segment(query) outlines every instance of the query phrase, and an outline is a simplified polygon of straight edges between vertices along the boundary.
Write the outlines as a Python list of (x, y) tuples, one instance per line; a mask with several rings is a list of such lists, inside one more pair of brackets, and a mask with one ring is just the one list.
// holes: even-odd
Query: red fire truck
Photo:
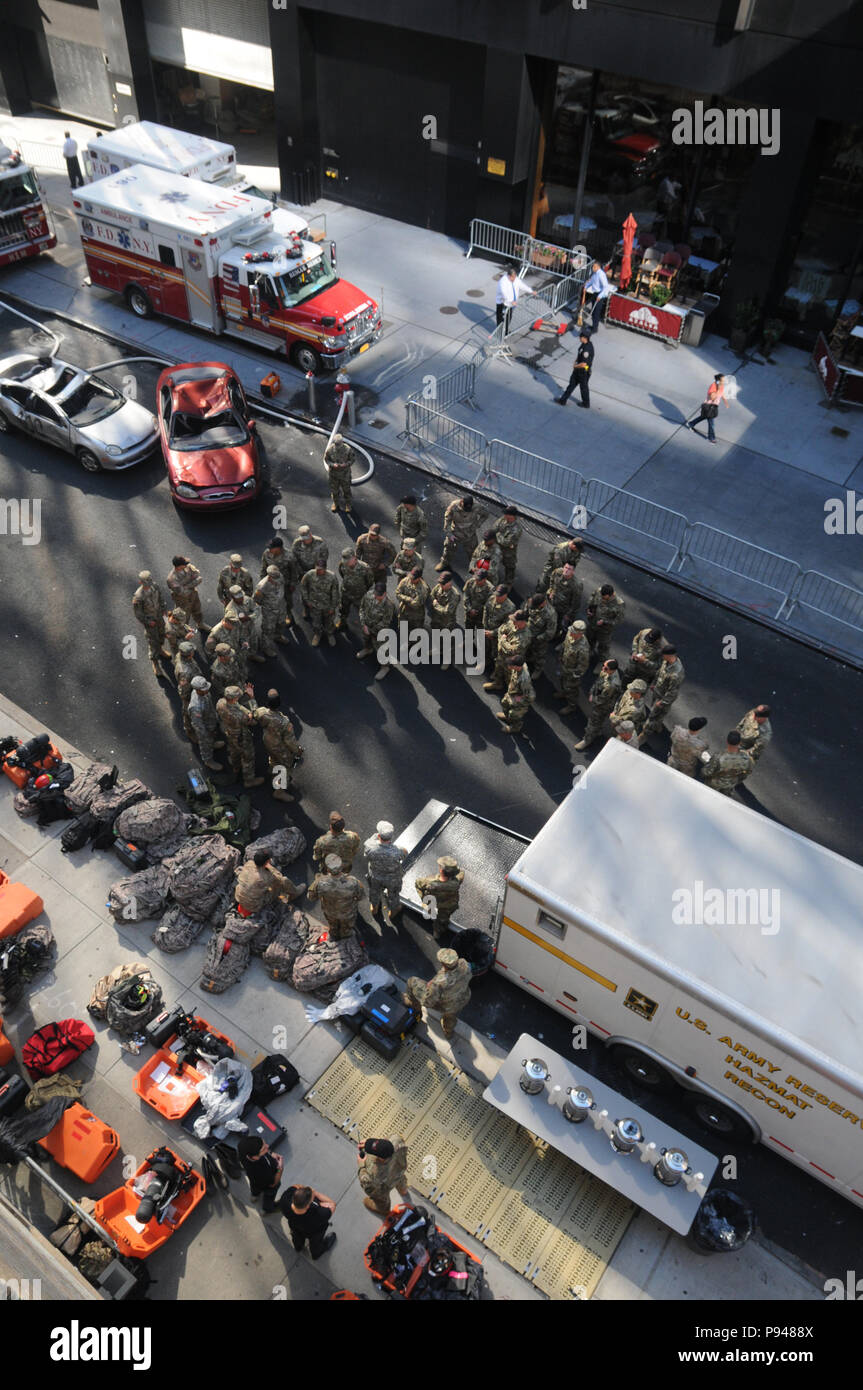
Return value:
[(155, 313), (283, 353), (302, 371), (341, 368), (354, 354), (365, 351), (381, 334), (381, 313), (377, 303), (335, 273), (331, 250), (298, 236), (286, 239), (273, 230), (271, 204), (266, 200), (161, 170), (136, 164), (76, 192), (73, 202), (92, 284), (122, 293), (136, 316), (148, 317)]
[(34, 256), (55, 246), (57, 242), (49, 212), (33, 169), (22, 161), (20, 154), (10, 152), (6, 146), (0, 146), (0, 266)]

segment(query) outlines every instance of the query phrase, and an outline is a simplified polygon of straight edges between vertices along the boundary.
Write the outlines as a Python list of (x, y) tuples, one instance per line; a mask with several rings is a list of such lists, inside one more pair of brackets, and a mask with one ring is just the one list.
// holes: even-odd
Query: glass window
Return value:
[(162, 245), (158, 245), (160, 264), (170, 267), (174, 267), (176, 263), (173, 249)]
[(16, 176), (5, 179), (0, 179), (0, 212), (6, 212), (27, 206), (37, 200), (39, 196), (34, 175), (29, 170)]

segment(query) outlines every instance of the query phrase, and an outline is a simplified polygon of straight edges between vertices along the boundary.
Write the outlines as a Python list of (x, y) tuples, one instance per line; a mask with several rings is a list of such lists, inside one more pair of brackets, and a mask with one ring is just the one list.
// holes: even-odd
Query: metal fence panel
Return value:
[(502, 479), (564, 501), (574, 507), (579, 502), (584, 479), (578, 472), (501, 440), (493, 439), (489, 444), (487, 472)]
[(686, 539), (679, 567), (681, 570), (688, 559), (697, 559), (781, 594), (782, 600), (775, 616), (781, 614), (795, 580), (800, 575), (800, 566), (787, 558), (705, 524), (699, 522), (692, 525)]
[(66, 165), (60, 146), (47, 144), (25, 140), (18, 143), (17, 147), (20, 151), (23, 161), (35, 168), (59, 171), (66, 173)]
[(470, 245), (467, 254), (468, 258), (474, 250), (483, 250), (504, 260), (523, 265), (529, 257), (531, 238), (526, 233), (478, 219), (473, 219), (470, 225)]
[(812, 609), (830, 619), (859, 630), (863, 629), (863, 592), (815, 571), (807, 571), (802, 574), (789, 599), (789, 615), (798, 604)]
[(583, 502), (589, 514), (587, 530), (597, 522), (605, 521), (642, 535), (672, 550), (667, 568), (671, 569), (680, 553), (689, 524), (684, 515), (598, 479), (590, 479), (587, 484)]
[(483, 434), (419, 402), (412, 400), (407, 403), (406, 420), (406, 433), (427, 445), (446, 451), (470, 463), (484, 464), (487, 453), (487, 440)]

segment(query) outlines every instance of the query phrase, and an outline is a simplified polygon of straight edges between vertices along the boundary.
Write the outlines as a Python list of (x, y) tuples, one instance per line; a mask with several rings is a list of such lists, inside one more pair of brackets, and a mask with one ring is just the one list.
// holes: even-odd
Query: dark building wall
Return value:
[(119, 126), (127, 115), (137, 119), (157, 120), (156, 97), (144, 23), (142, 0), (97, 0), (103, 29), (112, 104), (112, 123)]
[(29, 102), (111, 123), (112, 105), (105, 59), (105, 42), (97, 0), (40, 0), (37, 4), (22, 0), (14, 6), (14, 22), (8, 25), (8, 38), (16, 47)]

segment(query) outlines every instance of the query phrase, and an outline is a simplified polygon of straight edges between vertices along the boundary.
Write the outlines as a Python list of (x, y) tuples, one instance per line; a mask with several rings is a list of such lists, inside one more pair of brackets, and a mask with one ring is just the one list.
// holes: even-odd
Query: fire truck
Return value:
[(55, 246), (57, 241), (50, 215), (35, 173), (32, 168), (22, 161), (20, 154), (10, 152), (6, 146), (0, 145), (0, 265), (18, 261), (37, 255)]
[(301, 370), (339, 369), (354, 355), (368, 349), (381, 335), (381, 314), (378, 304), (335, 272), (332, 243), (328, 248), (295, 235), (287, 240), (273, 229), (273, 209), (267, 200), (142, 165), (134, 165), (75, 192), (73, 203), (92, 284), (124, 295), (132, 312), (142, 319), (158, 314), (284, 354)]

